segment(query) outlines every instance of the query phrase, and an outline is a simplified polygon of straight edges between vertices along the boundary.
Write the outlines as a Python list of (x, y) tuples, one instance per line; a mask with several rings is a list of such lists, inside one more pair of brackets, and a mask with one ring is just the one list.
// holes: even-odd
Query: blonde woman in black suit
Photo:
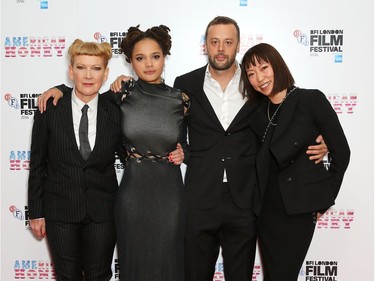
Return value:
[[(243, 93), (252, 101), (260, 100), (260, 105), (250, 119), (250, 125), (262, 144), (256, 163), (259, 180), (259, 194), (261, 203), (256, 207), (260, 213), (258, 224), (258, 236), (265, 281), (293, 281), (297, 280), (299, 272), (313, 236), (316, 220), (335, 202), (349, 162), (350, 152), (346, 138), (337, 116), (324, 94), (318, 90), (301, 89), (295, 86), (293, 77), (283, 59), (276, 49), (268, 44), (263, 43), (253, 47), (247, 51), (242, 60), (242, 70)], [(315, 139), (318, 134), (322, 134), (330, 152), (330, 166), (328, 170), (324, 167), (323, 163), (317, 164), (309, 160), (305, 153), (306, 149)]]
[[(82, 280), (99, 281), (110, 280), (112, 275), (111, 266), (115, 243), (114, 204), (118, 185), (114, 166), (115, 152), (121, 152), (120, 113), (117, 106), (109, 102), (98, 94), (103, 82), (107, 80), (108, 70), (107, 66), (112, 54), (110, 44), (104, 43), (84, 42), (78, 39), (69, 48), (70, 63), (69, 76), (74, 83), (74, 89), (69, 91), (55, 107), (50, 100), (47, 105), (47, 111), (42, 114), (36, 111), (32, 133), (31, 156), (28, 195), (31, 230), (37, 238), (42, 239), (47, 236), (57, 280)], [(80, 109), (88, 106), (86, 119)], [(82, 128), (85, 123), (86, 129)]]

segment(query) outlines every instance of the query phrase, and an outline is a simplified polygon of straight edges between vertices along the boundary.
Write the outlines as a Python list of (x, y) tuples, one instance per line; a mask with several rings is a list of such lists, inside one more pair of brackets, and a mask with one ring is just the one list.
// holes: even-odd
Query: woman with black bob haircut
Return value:
[[(259, 203), (255, 209), (260, 213), (258, 221), (258, 238), (265, 281), (292, 281), (296, 280), (312, 239), (317, 219), (331, 206), (335, 203), (346, 170), (349, 163), (350, 151), (345, 135), (335, 112), (323, 93), (318, 90), (297, 88), (294, 84), (294, 79), (282, 57), (274, 47), (264, 42), (249, 49), (245, 54), (242, 61), (242, 94), (248, 96), (249, 100), (253, 102), (259, 101), (260, 105), (251, 117), (250, 125), (258, 137), (261, 147), (257, 157), (257, 171), (259, 179)], [(327, 170), (322, 163), (315, 164), (309, 160), (305, 152), (309, 144), (313, 143), (319, 134), (323, 135), (329, 151), (330, 164)]]

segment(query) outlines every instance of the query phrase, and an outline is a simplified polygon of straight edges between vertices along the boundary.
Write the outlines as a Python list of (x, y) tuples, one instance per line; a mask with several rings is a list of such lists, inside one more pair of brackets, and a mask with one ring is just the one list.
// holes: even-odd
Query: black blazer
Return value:
[(241, 208), (251, 208), (256, 183), (255, 160), (258, 147), (257, 139), (248, 125), (249, 116), (254, 110), (256, 106), (251, 106), (247, 103), (243, 106), (226, 131), (222, 127), (203, 89), (206, 66), (176, 78), (174, 87), (178, 88), (189, 95), (191, 104), (188, 116), (188, 134), (190, 151), (185, 158), (187, 166), (185, 182), (189, 207), (202, 208), (209, 208), (215, 205), (220, 197), (224, 169), (226, 169), (230, 191), (236, 205)]
[[(286, 100), (281, 108), (276, 126), (273, 133), (267, 136), (272, 138), (265, 141), (257, 158), (257, 170), (259, 177), (260, 194), (262, 198), (266, 187), (269, 170), (269, 162), (270, 152), (274, 156), (279, 166), (277, 173), (277, 179), (280, 187), (282, 198), (288, 214), (305, 213), (325, 209), (333, 205), (337, 196), (346, 170), (349, 163), (350, 149), (337, 115), (322, 92), (316, 90), (296, 89)], [(331, 160), (329, 171), (324, 167), (323, 162), (317, 165), (309, 159), (306, 153), (308, 146), (315, 144), (315, 139), (321, 133), (329, 150)], [(268, 99), (265, 98), (250, 120), (250, 125), (261, 140), (268, 123), (267, 112)]]
[(57, 106), (53, 106), (50, 98), (46, 111), (42, 115), (38, 110), (35, 114), (32, 136), (29, 183), (28, 197), (29, 213), (31, 219), (43, 217), (49, 220), (68, 222), (78, 222), (88, 215), (95, 221), (103, 221), (112, 220), (114, 215), (113, 209), (115, 196), (118, 186), (114, 165), (115, 157), (115, 152), (123, 153), (121, 149), (120, 116), (118, 107), (99, 95), (97, 114), (97, 128), (95, 146), (86, 162), (82, 158), (77, 145), (74, 133), (71, 100), (72, 91), (64, 93)]

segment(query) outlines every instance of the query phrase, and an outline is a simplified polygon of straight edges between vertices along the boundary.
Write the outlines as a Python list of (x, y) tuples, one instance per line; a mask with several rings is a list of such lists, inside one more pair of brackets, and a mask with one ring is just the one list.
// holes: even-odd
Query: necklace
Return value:
[(268, 102), (267, 115), (269, 122), (267, 126), (263, 136), (262, 139), (262, 143), (264, 142), (267, 134), (271, 126), (271, 125), (276, 127), (277, 123), (273, 123), (274, 120), (280, 108), (283, 104), (287, 98), (296, 88), (297, 87), (293, 87), (290, 91), (286, 93), (285, 97), (283, 99), (276, 109), (271, 118), (270, 119), (269, 111), (270, 101)]
[[(272, 122), (273, 118), (271, 120), (270, 115), (270, 110), (269, 112), (270, 107), (270, 103), (271, 103), (269, 99), (267, 109), (267, 116), (269, 121), (272, 126), (276, 126), (277, 124), (278, 123), (274, 123)], [(278, 107), (277, 108), (278, 110)]]

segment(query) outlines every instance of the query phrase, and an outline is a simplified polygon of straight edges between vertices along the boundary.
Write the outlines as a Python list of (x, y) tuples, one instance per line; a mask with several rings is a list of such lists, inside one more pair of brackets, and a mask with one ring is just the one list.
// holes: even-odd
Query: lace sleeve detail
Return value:
[(133, 79), (131, 79), (127, 81), (123, 81), (122, 83), (121, 96), (122, 94), (121, 101), (122, 101), (128, 96), (130, 96), (135, 86), (135, 80)]
[(190, 107), (190, 99), (188, 95), (185, 93), (183, 92), (181, 93), (182, 97), (182, 103), (185, 109), (185, 113), (186, 115), (187, 111)]

